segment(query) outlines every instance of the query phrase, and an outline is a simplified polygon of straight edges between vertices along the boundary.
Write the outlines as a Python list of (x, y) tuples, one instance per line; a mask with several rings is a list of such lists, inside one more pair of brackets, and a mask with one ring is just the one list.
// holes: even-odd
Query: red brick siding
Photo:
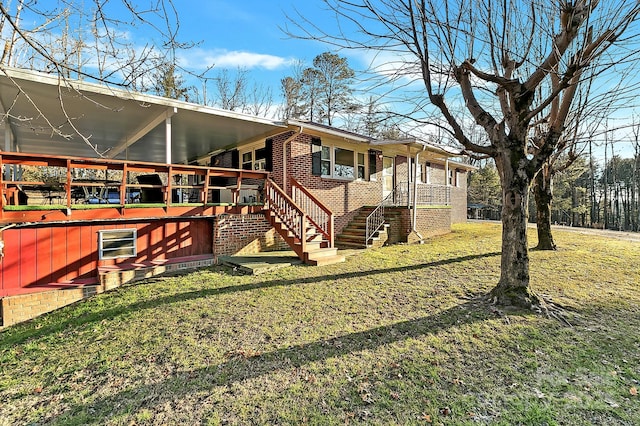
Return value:
[[(347, 225), (361, 207), (376, 205), (382, 200), (382, 184), (380, 175), (382, 167), (381, 159), (376, 159), (377, 181), (348, 181), (324, 178), (312, 175), (311, 136), (302, 134), (289, 144), (287, 152), (287, 170), (288, 176), (294, 177), (297, 181), (308, 189), (334, 213), (334, 221), (337, 235)], [(276, 171), (274, 155), (274, 179), (278, 176)], [(277, 145), (274, 140), (274, 152)]]

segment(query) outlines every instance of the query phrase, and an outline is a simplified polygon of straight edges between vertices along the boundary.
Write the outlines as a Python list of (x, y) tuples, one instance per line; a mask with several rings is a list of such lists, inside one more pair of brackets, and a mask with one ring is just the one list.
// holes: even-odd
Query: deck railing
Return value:
[(305, 213), (308, 217), (310, 222), (318, 229), (329, 243), (329, 247), (334, 247), (334, 216), (331, 210), (327, 207), (303, 186), (293, 178), (290, 178), (292, 195), (293, 200)]
[(0, 151), (0, 213), (9, 210), (53, 210), (57, 209), (80, 210), (92, 208), (111, 207), (130, 208), (156, 206), (193, 206), (249, 204), (259, 204), (261, 199), (260, 189), (268, 176), (267, 172), (185, 165), (84, 158), (71, 158)]
[(286, 227), (293, 235), (295, 239), (300, 241), (301, 245), (301, 252), (306, 252), (306, 239), (305, 237), (307, 225), (307, 216), (302, 208), (295, 203), (293, 199), (288, 196), (277, 184), (270, 179), (265, 182), (265, 197), (268, 207)]
[(394, 199), (394, 192), (392, 192), (383, 199), (372, 211), (366, 218), (365, 235), (365, 245), (367, 245), (369, 241), (378, 230), (383, 226), (385, 222), (384, 209), (385, 205), (390, 205), (392, 200)]
[[(430, 184), (418, 184), (416, 202), (417, 205), (451, 205), (451, 186)], [(413, 183), (401, 183), (395, 187), (393, 200), (387, 202), (399, 206), (409, 206), (413, 205), (414, 199), (414, 188)]]

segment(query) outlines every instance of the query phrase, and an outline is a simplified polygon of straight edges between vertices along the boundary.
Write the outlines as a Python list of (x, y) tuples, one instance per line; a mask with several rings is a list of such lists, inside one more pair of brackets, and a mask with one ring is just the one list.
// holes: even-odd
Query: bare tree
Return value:
[[(536, 208), (536, 217), (538, 240), (537, 250), (556, 250), (556, 245), (552, 235), (551, 220), (553, 189), (552, 181), (554, 176), (567, 170), (587, 149), (588, 143), (606, 131), (606, 119), (615, 112), (634, 105), (639, 87), (636, 77), (637, 61), (628, 65), (622, 70), (616, 70), (615, 81), (607, 82), (608, 88), (604, 91), (594, 87), (594, 82), (599, 75), (592, 73), (578, 86), (570, 112), (567, 117), (562, 133), (554, 150), (535, 177), (532, 186)], [(545, 128), (556, 119), (550, 114), (557, 114), (559, 108), (549, 108), (536, 122), (535, 132), (539, 126)], [(605, 60), (603, 58), (596, 58), (594, 62)], [(560, 98), (555, 101), (560, 103)]]
[(230, 74), (229, 70), (223, 69), (218, 73), (215, 79), (215, 83), (218, 94), (219, 104), (221, 108), (232, 111), (240, 110), (246, 103), (248, 80), (248, 69), (238, 68), (233, 76)]
[(275, 114), (272, 110), (273, 102), (273, 96), (271, 88), (262, 84), (254, 83), (249, 91), (247, 98), (247, 104), (243, 111), (244, 112), (256, 116), (267, 117)]
[[(544, 307), (544, 302), (532, 290), (530, 284), (527, 227), (529, 186), (535, 175), (556, 149), (573, 106), (576, 91), (583, 80), (603, 74), (609, 67), (637, 57), (638, 15), (640, 7), (636, 1), (628, 0), (604, 4), (594, 0), (557, 1), (545, 0), (530, 2), (511, 0), (498, 3), (488, 0), (443, 2), (432, 0), (383, 0), (377, 1), (323, 0), (339, 20), (340, 32), (333, 36), (314, 25), (310, 19), (290, 22), (297, 27), (298, 36), (320, 39), (341, 47), (383, 52), (399, 59), (399, 65), (406, 71), (395, 73), (405, 79), (411, 71), (418, 72), (426, 90), (424, 98), (444, 117), (448, 133), (469, 152), (492, 157), (499, 172), (502, 191), (502, 247), (500, 280), (488, 296), (497, 303), (536, 308)], [(474, 143), (464, 131), (466, 122), (473, 122), (486, 133), (488, 144)], [(552, 121), (534, 133), (535, 121), (546, 110)], [(608, 61), (595, 61), (607, 54)]]

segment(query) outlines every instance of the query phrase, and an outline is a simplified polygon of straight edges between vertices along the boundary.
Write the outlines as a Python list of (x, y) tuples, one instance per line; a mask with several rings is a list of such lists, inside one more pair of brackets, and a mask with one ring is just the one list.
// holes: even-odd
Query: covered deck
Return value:
[[(0, 151), (0, 169), (5, 171), (0, 177), (0, 224), (16, 224), (28, 222), (52, 222), (85, 220), (132, 219), (175, 217), (214, 216), (223, 213), (237, 213), (244, 214), (262, 211), (264, 205), (262, 192), (269, 173), (258, 171), (144, 162), (28, 154)], [(13, 178), (6, 179), (6, 174)]]

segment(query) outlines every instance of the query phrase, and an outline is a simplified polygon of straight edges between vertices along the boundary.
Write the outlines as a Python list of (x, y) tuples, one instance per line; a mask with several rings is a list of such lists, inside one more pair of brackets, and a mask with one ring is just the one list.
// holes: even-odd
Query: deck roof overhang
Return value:
[(443, 145), (436, 145), (417, 138), (409, 138), (405, 139), (401, 139), (397, 140), (393, 139), (372, 141), (371, 146), (403, 146), (407, 147), (414, 152), (426, 152), (431, 156), (437, 158), (446, 159), (462, 155), (462, 151), (455, 148)]
[(100, 157), (126, 160), (184, 164), (218, 151), (286, 131), (286, 124), (277, 121), (190, 103), (108, 87), (88, 82), (61, 79), (57, 76), (25, 70), (2, 67), (0, 71), (0, 119), (0, 137), (4, 136), (0, 149), (5, 151), (92, 158)]

